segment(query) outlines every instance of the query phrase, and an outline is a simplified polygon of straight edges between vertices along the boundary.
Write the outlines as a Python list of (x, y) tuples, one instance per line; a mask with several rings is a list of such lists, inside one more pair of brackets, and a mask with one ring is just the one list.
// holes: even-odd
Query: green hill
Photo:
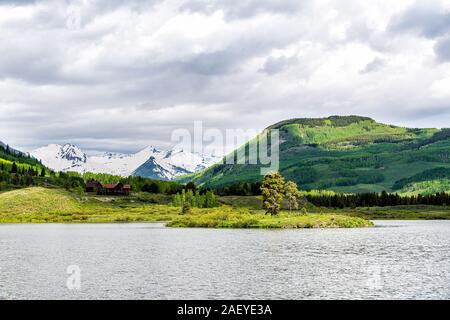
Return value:
[[(309, 119), (292, 119), (275, 124), (267, 129), (280, 129), (280, 171), (288, 179), (296, 181), (303, 190), (326, 189), (341, 192), (353, 192), (408, 191), (413, 184), (439, 179), (440, 184), (435, 184), (435, 191), (441, 191), (439, 185), (443, 188), (448, 185), (442, 181), (450, 178), (450, 129), (427, 129), (407, 128), (379, 123), (370, 118), (355, 116), (334, 116), (329, 118)], [(218, 164), (200, 173), (182, 178), (181, 181), (193, 181), (198, 185), (215, 188), (222, 187), (240, 182), (257, 182), (263, 180), (260, 171), (261, 165), (232, 165)], [(240, 147), (249, 149), (248, 145)]]
[(178, 208), (151, 203), (151, 199), (145, 195), (139, 196), (111, 198), (82, 195), (81, 196), (67, 190), (55, 188), (31, 187), (0, 193), (0, 223), (33, 223), (74, 222), (80, 223), (91, 222), (131, 222), (154, 221), (170, 220), (177, 216), (179, 212)]
[(49, 212), (56, 212), (63, 213), (76, 211), (80, 209), (80, 204), (69, 192), (55, 189), (35, 188), (26, 188), (24, 189), (16, 190), (0, 194), (0, 214), (9, 213), (18, 215), (23, 214), (41, 214)]

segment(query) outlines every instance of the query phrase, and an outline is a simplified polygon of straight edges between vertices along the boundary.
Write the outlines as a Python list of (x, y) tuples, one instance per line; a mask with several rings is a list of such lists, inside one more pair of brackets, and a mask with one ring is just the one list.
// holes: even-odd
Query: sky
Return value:
[(450, 0), (303, 0), (129, 0), (66, 1), (62, 0), (1, 0), (0, 5), (0, 140), (26, 151), (51, 143), (73, 143), (88, 151), (134, 152), (148, 145), (167, 147), (171, 145), (171, 133), (178, 128), (191, 129), (195, 121), (202, 121), (204, 128), (260, 130), (276, 122), (291, 118), (354, 114), (371, 117), (381, 122), (412, 127), (450, 127)]

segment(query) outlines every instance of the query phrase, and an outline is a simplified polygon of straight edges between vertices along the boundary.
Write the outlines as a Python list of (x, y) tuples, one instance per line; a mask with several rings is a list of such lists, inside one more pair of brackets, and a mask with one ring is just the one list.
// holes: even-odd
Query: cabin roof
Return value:
[(100, 185), (101, 187), (101, 183), (97, 181), (90, 181), (86, 183), (86, 187), (93, 187), (98, 186)]
[(104, 188), (109, 189), (114, 189), (120, 186), (123, 188), (123, 184), (121, 183), (118, 183), (114, 184), (106, 184), (105, 183)]
[(116, 184), (106, 184), (105, 183), (104, 188), (109, 189), (113, 189), (118, 185)]

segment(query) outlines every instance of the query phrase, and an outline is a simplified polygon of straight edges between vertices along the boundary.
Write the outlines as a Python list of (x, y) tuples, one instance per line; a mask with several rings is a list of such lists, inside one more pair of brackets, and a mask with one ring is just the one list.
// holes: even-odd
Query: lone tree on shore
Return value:
[(261, 189), (262, 194), (263, 198), (263, 208), (267, 211), (265, 212), (272, 215), (276, 215), (279, 213), (284, 196), (284, 190), (285, 186), (284, 179), (279, 172), (273, 172), (267, 174), (264, 179)]
[(298, 187), (296, 183), (292, 181), (288, 181), (285, 186), (285, 195), (288, 202), (290, 212), (291, 212), (293, 208), (294, 210), (298, 209), (298, 202), (300, 197), (300, 193), (298, 189)]

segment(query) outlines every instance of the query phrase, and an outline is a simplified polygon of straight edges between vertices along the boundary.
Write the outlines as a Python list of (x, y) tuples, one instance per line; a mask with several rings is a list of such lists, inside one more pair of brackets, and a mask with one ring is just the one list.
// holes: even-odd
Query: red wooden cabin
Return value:
[(125, 185), (119, 182), (120, 183), (112, 184), (107, 184), (103, 185), (99, 182), (94, 180), (92, 180), (86, 183), (86, 192), (94, 192), (98, 194), (99, 195), (129, 195), (131, 191), (131, 186), (129, 185)]
[(131, 186), (129, 185), (125, 185), (119, 182), (120, 183), (112, 184), (107, 184), (103, 185), (103, 194), (108, 195), (129, 195), (131, 190)]

